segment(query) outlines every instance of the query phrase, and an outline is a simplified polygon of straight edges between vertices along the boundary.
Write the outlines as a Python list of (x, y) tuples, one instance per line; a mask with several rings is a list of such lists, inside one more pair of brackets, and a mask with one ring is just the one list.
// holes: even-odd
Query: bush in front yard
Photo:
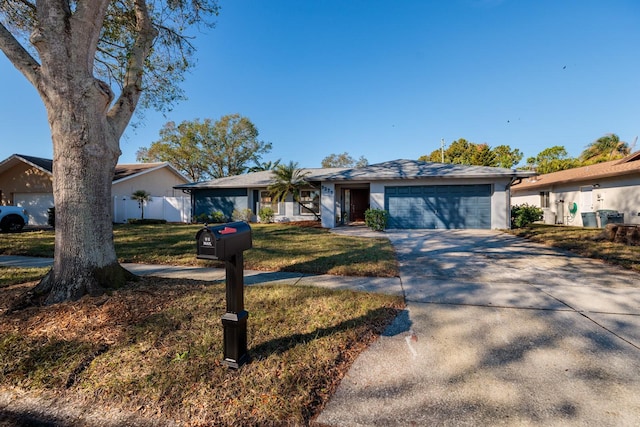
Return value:
[(134, 218), (129, 218), (127, 221), (128, 224), (146, 225), (161, 224), (165, 224), (168, 222), (164, 219), (150, 219), (146, 218), (142, 219)]
[(210, 216), (206, 213), (202, 213), (194, 217), (194, 221), (197, 223), (222, 223), (227, 222), (227, 219), (223, 212), (219, 211), (212, 211)]
[(252, 210), (247, 208), (247, 209), (238, 210), (234, 210), (232, 214), (232, 219), (235, 221), (243, 221), (248, 223), (251, 222), (252, 218), (253, 218), (253, 214)]
[(388, 217), (388, 212), (384, 210), (378, 209), (367, 209), (365, 212), (365, 224), (371, 229), (375, 231), (384, 231), (387, 225)]
[(511, 209), (511, 228), (521, 228), (526, 226), (534, 222), (539, 221), (543, 219), (543, 210), (538, 207), (524, 203), (524, 204), (513, 206)]
[(260, 222), (263, 223), (271, 223), (273, 222), (274, 214), (275, 214), (273, 209), (272, 208), (267, 206), (260, 209), (258, 214)]

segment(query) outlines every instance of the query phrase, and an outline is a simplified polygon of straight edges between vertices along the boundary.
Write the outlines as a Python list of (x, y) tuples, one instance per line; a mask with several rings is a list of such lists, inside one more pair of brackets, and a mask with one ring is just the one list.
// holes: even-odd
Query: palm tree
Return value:
[(301, 190), (312, 186), (303, 179), (310, 173), (299, 169), (296, 162), (291, 161), (288, 165), (278, 165), (274, 170), (272, 184), (267, 188), (275, 202), (284, 202), (288, 194), (292, 194), (294, 201), (298, 203), (300, 207), (305, 209), (314, 214), (317, 220), (320, 220), (320, 216), (301, 202)]
[(248, 170), (249, 173), (256, 172), (272, 170), (274, 170), (278, 167), (280, 163), (280, 159), (279, 159), (274, 162), (270, 161), (266, 162), (258, 162), (260, 161), (254, 159), (254, 166), (250, 167)]
[(584, 164), (593, 164), (626, 157), (630, 152), (630, 147), (626, 142), (620, 141), (619, 137), (615, 134), (611, 133), (600, 138), (588, 145), (582, 153), (580, 157)]
[(138, 201), (140, 209), (141, 209), (141, 219), (144, 219), (144, 204), (152, 200), (151, 195), (144, 190), (137, 190), (132, 194), (131, 199), (134, 200)]

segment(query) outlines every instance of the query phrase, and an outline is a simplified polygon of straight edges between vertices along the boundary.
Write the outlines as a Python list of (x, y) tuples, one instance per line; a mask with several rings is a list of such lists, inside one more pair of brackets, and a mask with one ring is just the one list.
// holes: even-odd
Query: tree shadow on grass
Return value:
[(327, 337), (347, 331), (365, 327), (369, 324), (374, 325), (362, 333), (371, 332), (377, 335), (382, 334), (398, 315), (403, 311), (395, 308), (382, 307), (374, 310), (370, 310), (367, 314), (354, 318), (346, 320), (330, 327), (320, 328), (308, 333), (298, 333), (279, 338), (273, 339), (254, 346), (249, 349), (251, 356), (258, 359), (266, 358), (275, 354), (280, 355), (294, 348), (299, 345), (303, 345), (315, 340)]

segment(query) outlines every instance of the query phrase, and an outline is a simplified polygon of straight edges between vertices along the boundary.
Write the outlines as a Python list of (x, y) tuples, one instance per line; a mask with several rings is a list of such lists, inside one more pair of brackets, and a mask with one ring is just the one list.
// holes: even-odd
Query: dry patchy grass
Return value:
[(356, 356), (378, 336), (404, 305), (399, 297), (281, 285), (252, 286), (246, 289), (246, 307), (250, 314), (248, 327), (250, 363), (236, 372), (222, 365), (222, 330), (220, 318), (225, 309), (224, 285), (198, 281), (146, 278), (110, 295), (46, 307), (35, 307), (12, 313), (6, 311), (15, 295), (9, 288), (0, 288), (0, 391), (16, 390), (63, 400), (74, 407), (98, 408), (106, 414), (114, 408), (165, 423), (174, 420), (189, 425), (262, 425), (283, 424), (306, 425), (325, 403)]
[(515, 235), (537, 242), (571, 251), (582, 256), (602, 260), (609, 263), (622, 266), (640, 272), (640, 246), (632, 246), (608, 241), (602, 238), (603, 230), (597, 229), (577, 227), (557, 226), (535, 224), (522, 228), (508, 231)]

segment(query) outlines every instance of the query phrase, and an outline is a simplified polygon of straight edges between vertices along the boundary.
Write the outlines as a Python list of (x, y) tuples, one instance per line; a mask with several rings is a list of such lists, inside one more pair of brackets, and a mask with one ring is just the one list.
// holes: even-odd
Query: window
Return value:
[(279, 215), (279, 206), (280, 204), (278, 202), (274, 201), (272, 197), (268, 191), (261, 191), (260, 194), (260, 208), (261, 208), (269, 206), (273, 209), (275, 215)]
[(543, 208), (549, 208), (550, 206), (550, 193), (547, 191), (543, 192), (540, 192), (540, 207)]
[(300, 202), (304, 207), (300, 206), (300, 215), (311, 215), (320, 213), (320, 192), (317, 190), (302, 190), (300, 193)]

